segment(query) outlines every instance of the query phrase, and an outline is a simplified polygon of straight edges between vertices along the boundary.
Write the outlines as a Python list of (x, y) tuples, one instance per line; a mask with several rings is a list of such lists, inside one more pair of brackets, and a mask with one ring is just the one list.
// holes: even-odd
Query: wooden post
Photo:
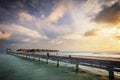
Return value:
[(30, 55), (28, 53), (28, 59), (30, 59)]
[(48, 64), (49, 54), (49, 53), (47, 53), (47, 62)]
[(39, 60), (40, 62), (40, 58), (39, 56)]
[(59, 67), (59, 60), (57, 60), (57, 67)]
[(33, 56), (33, 60), (35, 60), (35, 56)]
[(32, 57), (33, 55), (33, 60), (35, 60), (35, 57), (33, 53)]
[(26, 58), (26, 55), (24, 53), (24, 58)]
[(80, 71), (79, 70), (79, 66), (80, 65), (76, 64), (76, 72)]
[(70, 63), (71, 61), (71, 55), (69, 55)]
[(71, 58), (71, 55), (69, 55), (69, 58)]
[(15, 53), (17, 57), (18, 56), (21, 56), (17, 54), (19, 53)]
[(109, 80), (114, 80), (114, 70), (113, 69), (115, 68), (111, 67), (108, 67)]
[(30, 60), (30, 56), (29, 54), (29, 58)]
[(26, 54), (26, 58), (27, 60), (27, 56)]

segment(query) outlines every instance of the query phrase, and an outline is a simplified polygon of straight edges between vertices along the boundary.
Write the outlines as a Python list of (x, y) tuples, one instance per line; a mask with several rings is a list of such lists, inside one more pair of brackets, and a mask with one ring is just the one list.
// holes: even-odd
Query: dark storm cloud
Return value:
[(116, 24), (120, 22), (120, 3), (118, 2), (109, 7), (105, 8), (101, 11), (99, 13), (95, 18), (94, 21), (98, 23), (103, 23), (112, 24)]
[(112, 1), (118, 1), (116, 0), (98, 0), (99, 3), (108, 3)]
[(23, 11), (25, 11), (32, 15), (39, 17), (40, 16), (43, 14), (46, 16), (48, 16), (52, 10), (52, 8), (54, 5), (54, 4), (53, 0), (0, 0), (0, 23), (8, 23), (6, 22), (13, 23), (11, 22), (15, 23), (19, 17), (18, 14)]
[[(10, 23), (15, 22), (18, 17), (17, 14), (18, 13), (20, 9), (15, 9), (18, 8), (16, 4), (16, 2), (19, 0), (0, 0), (0, 23), (5, 23), (9, 22)], [(16, 7), (15, 8), (15, 6), (16, 6)]]
[(49, 15), (51, 11), (53, 6), (54, 6), (54, 4), (53, 0), (25, 0), (24, 3), (25, 7), (23, 7), (27, 10), (28, 10), (29, 13), (35, 15), (39, 16), (38, 15), (39, 13), (39, 15), (43, 14), (47, 16)]

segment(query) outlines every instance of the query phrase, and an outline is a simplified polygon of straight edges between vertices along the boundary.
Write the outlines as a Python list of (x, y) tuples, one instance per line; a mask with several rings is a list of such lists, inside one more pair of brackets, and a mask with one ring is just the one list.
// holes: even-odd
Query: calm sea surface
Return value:
[[(12, 56), (14, 55), (3, 54), (1, 51), (0, 54), (1, 52), (0, 57), (0, 80), (108, 80), (104, 78), (107, 76), (101, 75), (93, 74), (90, 72), (86, 70), (80, 69), (80, 72), (76, 73), (73, 69), (74, 69), (75, 65), (72, 65), (64, 63), (60, 63), (60, 67), (58, 69), (56, 66), (56, 62), (54, 62), (50, 61), (48, 64), (44, 61), (40, 61), (40, 62), (37, 60), (27, 59), (27, 60), (22, 57)], [(68, 54), (67, 52), (66, 54)]]
[[(116, 53), (112, 52), (114, 53), (110, 52), (105, 52), (99, 53), (85, 52), (52, 52), (49, 54), (53, 55), (51, 54), (58, 55), (77, 55), (90, 56), (103, 57), (109, 57), (116, 58), (120, 58), (120, 53)], [(48, 54), (46, 53), (36, 53), (39, 54)]]

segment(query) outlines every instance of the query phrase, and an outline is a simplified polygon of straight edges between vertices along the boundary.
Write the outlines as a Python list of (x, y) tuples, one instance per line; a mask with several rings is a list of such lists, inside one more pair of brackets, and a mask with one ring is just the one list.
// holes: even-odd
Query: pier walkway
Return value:
[(108, 71), (109, 79), (110, 80), (114, 80), (114, 72), (120, 72), (120, 58), (114, 58), (100, 57), (85, 56), (73, 55), (50, 55), (48, 52), (47, 55), (41, 54), (27, 53), (18, 53), (12, 52), (12, 54), (25, 56), (27, 58), (33, 57), (33, 59), (38, 58), (39, 60), (41, 59), (39, 58), (46, 59), (47, 62), (50, 60), (56, 61), (57, 65), (58, 68), (59, 66), (59, 62), (64, 62), (74, 64), (76, 65), (76, 73), (79, 69), (79, 65), (81, 65), (91, 67), (102, 69), (103, 69)]

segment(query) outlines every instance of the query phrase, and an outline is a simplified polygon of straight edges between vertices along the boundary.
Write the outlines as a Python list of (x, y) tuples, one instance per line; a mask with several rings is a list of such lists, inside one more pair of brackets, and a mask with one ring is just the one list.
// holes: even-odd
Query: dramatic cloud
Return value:
[(115, 36), (116, 39), (119, 40), (120, 40), (120, 35)]
[(28, 22), (32, 21), (32, 16), (29, 14), (25, 12), (21, 12), (20, 14), (19, 12), (19, 18), (21, 22), (28, 21)]
[(59, 19), (60, 18), (63, 16), (66, 10), (66, 7), (61, 3), (59, 3), (51, 13), (48, 17), (48, 21), (53, 22), (57, 22)]
[(112, 24), (116, 24), (120, 23), (120, 3), (118, 2), (113, 5), (109, 7), (104, 8), (103, 10), (99, 12), (99, 13), (94, 20), (95, 22), (100, 23)]
[(17, 31), (24, 35), (34, 38), (38, 38), (39, 40), (39, 38), (43, 39), (47, 39), (47, 37), (46, 36), (42, 36), (38, 31), (34, 30), (32, 30), (28, 28), (22, 26), (16, 25), (12, 25), (15, 29)]
[(0, 39), (5, 39), (5, 40), (10, 38), (11, 37), (11, 33), (5, 32), (0, 32)]
[(2, 44), (2, 46), (16, 49), (19, 48), (47, 48), (51, 49), (51, 48), (55, 49), (68, 50), (76, 51), (75, 50), (81, 51), (82, 50), (84, 51), (89, 50), (87, 51), (97, 50), (95, 51), (104, 50), (119, 51), (120, 49), (119, 35), (120, 31), (120, 7), (119, 0), (67, 0), (58, 0), (60, 1), (54, 0), (0, 0), (0, 44)]
[(93, 29), (87, 32), (85, 32), (84, 36), (87, 37), (97, 36), (99, 29)]
[(0, 25), (1, 30), (6, 31), (7, 31), (11, 32), (14, 36), (12, 37), (19, 37), (19, 36), (23, 38), (26, 36), (27, 37), (35, 39), (47, 39), (47, 37), (43, 34), (37, 31), (38, 30), (31, 29), (21, 25), (13, 24), (7, 24), (3, 25)]

